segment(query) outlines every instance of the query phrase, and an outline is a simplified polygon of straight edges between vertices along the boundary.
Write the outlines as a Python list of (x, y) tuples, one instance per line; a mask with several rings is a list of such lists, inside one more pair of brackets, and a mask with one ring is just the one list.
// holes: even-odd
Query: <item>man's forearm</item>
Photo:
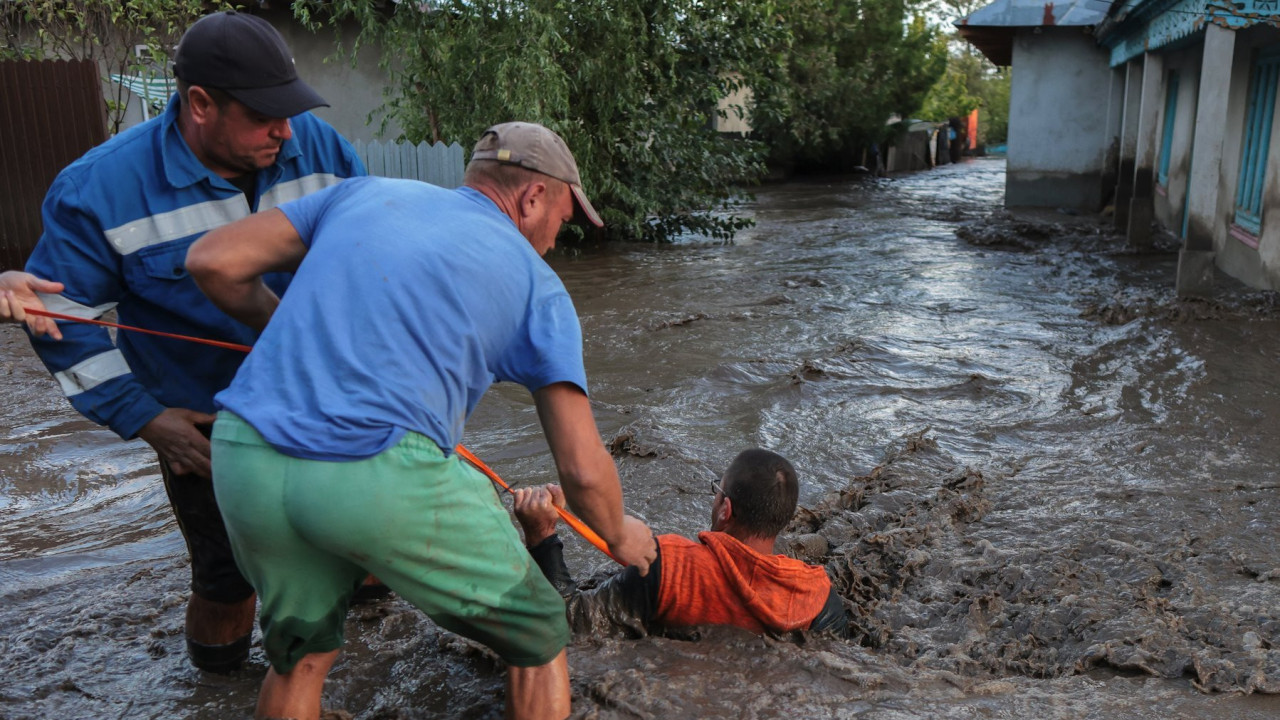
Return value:
[(186, 267), (197, 285), (214, 304), (233, 318), (259, 331), (265, 328), (280, 299), (264, 284), (262, 278), (267, 272), (294, 271), (308, 250), (285, 215), (277, 208), (236, 221), (211, 231), (192, 244), (186, 257)]
[(264, 329), (279, 303), (279, 298), (263, 281), (260, 276), (249, 281), (233, 281), (211, 280), (206, 282), (196, 281), (202, 291), (215, 305), (229, 316), (259, 332)]
[(611, 546), (620, 541), (623, 531), (623, 508), (620, 482), (612, 459), (601, 445), (598, 451), (589, 455), (583, 465), (573, 466), (558, 466), (561, 483), (571, 510), (584, 522), (595, 531)]

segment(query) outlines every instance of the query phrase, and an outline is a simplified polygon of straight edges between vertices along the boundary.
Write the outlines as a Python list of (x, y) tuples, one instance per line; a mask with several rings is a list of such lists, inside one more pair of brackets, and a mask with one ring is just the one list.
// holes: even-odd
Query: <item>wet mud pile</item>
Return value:
[[(1061, 265), (1079, 260), (1082, 254), (1114, 258), (1157, 255), (1173, 257), (1181, 247), (1180, 239), (1159, 227), (1153, 229), (1151, 248), (1135, 248), (1128, 246), (1125, 234), (1116, 231), (1109, 218), (1069, 215), (1047, 211), (1020, 210), (1016, 212), (998, 210), (961, 224), (955, 231), (956, 235), (970, 245), (1000, 250), (1042, 252), (1045, 263)], [(1280, 319), (1280, 293), (1247, 289), (1232, 281), (1219, 284), (1212, 298), (1178, 297), (1173, 283), (1150, 285), (1087, 283), (1081, 288), (1081, 316), (1108, 325), (1122, 325), (1137, 319), (1150, 318), (1177, 323), (1214, 320)]]
[(1172, 289), (1166, 288), (1154, 291), (1146, 288), (1132, 288), (1116, 292), (1111, 297), (1086, 303), (1081, 316), (1108, 325), (1122, 325), (1139, 318), (1154, 318), (1176, 323), (1212, 320), (1269, 320), (1280, 319), (1280, 293), (1265, 291), (1242, 291), (1228, 292), (1213, 298), (1179, 298)]
[(1194, 531), (1187, 528), (1153, 543), (1101, 532), (1065, 546), (1024, 542), (1015, 547), (998, 547), (985, 538), (984, 518), (1007, 490), (993, 488), (1013, 481), (959, 465), (924, 432), (910, 436), (868, 475), (853, 479), (846, 489), (799, 513), (789, 530), (788, 547), (795, 556), (825, 565), (846, 602), (857, 642), (891, 656), (904, 666), (952, 673), (970, 678), (1015, 676), (1054, 678), (1105, 668), (1165, 678), (1187, 677), (1201, 691), (1280, 693), (1280, 651), (1270, 645), (1280, 630), (1280, 617), (1267, 584), (1279, 571), (1238, 557), (1239, 572), (1255, 578), (1262, 593), (1224, 597), (1209, 591)]
[(1035, 250), (1050, 244), (1060, 246), (1065, 242), (1074, 244), (1091, 243), (1101, 240), (1119, 240), (1119, 244), (1123, 246), (1123, 235), (1117, 235), (1109, 225), (1097, 219), (1073, 215), (1055, 214), (1046, 211), (1024, 211), (1016, 213), (1001, 209), (961, 224), (955, 231), (956, 236), (973, 246), (1028, 250)]

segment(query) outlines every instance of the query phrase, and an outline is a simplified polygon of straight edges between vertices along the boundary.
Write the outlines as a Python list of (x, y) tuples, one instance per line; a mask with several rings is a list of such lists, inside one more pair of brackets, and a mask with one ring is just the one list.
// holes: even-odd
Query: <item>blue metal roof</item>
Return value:
[(1101, 22), (1111, 4), (1108, 0), (1068, 0), (1064, 2), (1055, 2), (1043, 0), (998, 0), (955, 22), (957, 27), (1034, 27), (1057, 26), (1091, 26)]

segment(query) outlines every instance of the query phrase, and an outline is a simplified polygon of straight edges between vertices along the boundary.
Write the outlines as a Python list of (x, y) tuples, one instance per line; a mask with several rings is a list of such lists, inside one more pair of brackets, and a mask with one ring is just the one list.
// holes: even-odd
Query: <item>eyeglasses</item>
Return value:
[(719, 494), (725, 497), (728, 497), (724, 491), (720, 483), (714, 480), (710, 481), (712, 489), (712, 495)]

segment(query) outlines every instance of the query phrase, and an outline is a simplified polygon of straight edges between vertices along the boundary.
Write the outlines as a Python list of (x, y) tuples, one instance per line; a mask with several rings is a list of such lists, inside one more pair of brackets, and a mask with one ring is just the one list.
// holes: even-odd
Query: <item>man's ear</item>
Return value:
[(732, 500), (725, 496), (722, 500), (717, 511), (716, 518), (718, 525), (722, 528), (727, 527), (733, 518), (733, 513)]
[(535, 181), (526, 185), (520, 196), (520, 212), (523, 217), (528, 217), (534, 214), (539, 208), (542, 203), (546, 202), (546, 196), (548, 189), (546, 183), (539, 181)]
[(217, 109), (216, 102), (203, 87), (192, 86), (188, 88), (187, 99), (192, 119), (201, 124), (208, 122), (212, 119)]

